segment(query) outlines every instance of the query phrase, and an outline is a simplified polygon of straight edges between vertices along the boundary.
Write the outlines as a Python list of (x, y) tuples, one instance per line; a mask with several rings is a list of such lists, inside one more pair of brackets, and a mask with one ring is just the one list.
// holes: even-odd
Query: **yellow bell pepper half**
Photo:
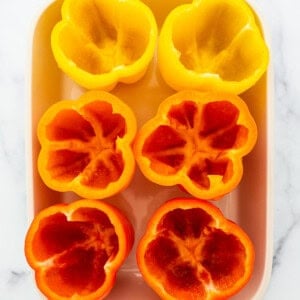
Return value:
[(118, 82), (131, 83), (135, 82), (143, 76), (154, 54), (157, 38), (157, 26), (155, 18), (151, 10), (145, 4), (138, 0), (64, 0), (61, 11), (62, 19), (54, 26), (51, 36), (51, 45), (54, 57), (60, 69), (81, 86), (88, 89), (101, 89), (109, 91), (114, 88)]
[(177, 7), (169, 13), (161, 29), (158, 48), (158, 63), (163, 79), (175, 90), (191, 89), (220, 91), (240, 94), (255, 84), (267, 69), (269, 58), (269, 52), (261, 31), (256, 21), (257, 19), (249, 5), (243, 0), (195, 0), (190, 4), (185, 4)]

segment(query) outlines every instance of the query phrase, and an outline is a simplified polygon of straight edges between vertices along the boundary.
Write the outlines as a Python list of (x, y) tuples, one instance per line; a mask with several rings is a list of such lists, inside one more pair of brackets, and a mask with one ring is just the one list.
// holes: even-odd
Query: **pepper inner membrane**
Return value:
[(142, 151), (143, 155), (149, 158), (151, 162), (151, 167), (155, 172), (165, 175), (176, 174), (184, 168), (186, 168), (188, 177), (198, 186), (203, 189), (209, 189), (211, 184), (211, 176), (220, 176), (224, 183), (231, 178), (233, 166), (232, 162), (227, 154), (234, 149), (242, 147), (247, 140), (248, 131), (245, 126), (237, 124), (239, 115), (239, 110), (231, 102), (224, 100), (216, 101), (201, 105), (189, 100), (186, 100), (177, 105), (173, 105), (167, 113), (169, 123), (160, 125), (146, 138)]
[(108, 261), (113, 260), (119, 249), (119, 242), (114, 227), (105, 213), (96, 209), (90, 208), (80, 208), (73, 212), (70, 220), (62, 213), (57, 213), (47, 217), (41, 221), (33, 241), (32, 248), (33, 254), (37, 261), (41, 262), (45, 274), (44, 279), (49, 288), (57, 294), (63, 297), (70, 297), (76, 293), (81, 296), (88, 294), (100, 288), (106, 278), (105, 265)]
[(123, 172), (124, 166), (124, 161), (122, 153), (117, 147), (116, 143), (117, 139), (123, 138), (126, 133), (126, 127), (125, 120), (119, 113), (113, 113), (111, 104), (101, 101), (96, 101), (85, 105), (79, 112), (70, 109), (66, 109), (59, 112), (47, 127), (46, 131), (47, 137), (50, 141), (49, 152), (49, 158), (47, 166), (52, 178), (62, 181), (69, 182), (80, 176), (81, 184), (95, 188), (105, 188), (110, 182), (117, 181)]
[(96, 1), (73, 1), (72, 5), (69, 10), (70, 19), (60, 32), (60, 46), (67, 57), (68, 57), (80, 68), (87, 72), (94, 74), (98, 74), (107, 73), (124, 67), (132, 64), (142, 56), (146, 49), (148, 44), (151, 25), (145, 16), (135, 5), (127, 2), (112, 0), (108, 3), (107, 1), (100, 0)]
[(144, 256), (148, 271), (154, 277), (161, 282), (167, 292), (175, 297), (185, 299), (202, 299), (211, 287), (221, 290), (230, 289), (238, 279), (242, 277), (245, 272), (245, 264), (246, 255), (245, 248), (238, 238), (232, 233), (228, 233), (214, 227), (214, 221), (212, 217), (203, 210), (199, 208), (192, 208), (187, 210), (179, 209), (175, 209), (166, 214), (161, 220), (157, 226), (157, 232), (154, 238), (149, 242)]
[[(208, 74), (230, 81), (240, 81), (249, 77), (260, 66), (261, 62), (260, 49), (259, 32), (254, 31), (249, 25), (249, 12), (245, 12), (243, 8), (229, 3), (229, 1), (221, 1), (217, 4), (206, 0), (203, 4), (193, 10), (188, 10), (177, 16), (174, 21), (172, 31), (173, 44), (180, 54), (180, 61), (186, 68), (195, 72), (195, 73)], [(190, 30), (185, 30), (188, 28), (193, 28)]]

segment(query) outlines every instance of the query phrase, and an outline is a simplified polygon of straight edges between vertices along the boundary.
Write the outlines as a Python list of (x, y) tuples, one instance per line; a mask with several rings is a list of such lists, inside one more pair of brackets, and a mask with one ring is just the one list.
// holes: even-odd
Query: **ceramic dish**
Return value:
[[(248, 234), (254, 243), (256, 251), (256, 257), (254, 273), (250, 282), (232, 299), (236, 300), (253, 299), (262, 299), (269, 280), (271, 271), (272, 251), (272, 187), (271, 183), (272, 155), (272, 113), (273, 107), (271, 66), (268, 71), (259, 81), (256, 85), (242, 95), (255, 119), (258, 127), (259, 136), (258, 141), (254, 149), (244, 160), (244, 175), (242, 181), (237, 189), (214, 204), (221, 208), (226, 217), (238, 223)], [(36, 163), (40, 147), (36, 135), (37, 124), (42, 114), (51, 104), (62, 99), (73, 99), (78, 97), (84, 90), (77, 85), (59, 70), (51, 52), (50, 43), (50, 34), (54, 25), (60, 18), (60, 10), (62, 1), (58, 0), (50, 3), (39, 15), (34, 27), (31, 54), (31, 62), (29, 110), (28, 168), (28, 198), (30, 218), (42, 209), (56, 203), (69, 202), (80, 198), (74, 194), (54, 192), (45, 186), (38, 175)], [(138, 170), (129, 188), (120, 194), (106, 200), (121, 208), (128, 216), (135, 228), (135, 244), (133, 250), (118, 274), (116, 283), (107, 300), (133, 300), (137, 299), (152, 300), (158, 299), (157, 295), (145, 284), (137, 267), (135, 257), (135, 248), (145, 228), (147, 219), (161, 203), (168, 199), (182, 195), (177, 187), (161, 187), (147, 181)], [(154, 115), (159, 103), (174, 92), (166, 85), (160, 76), (154, 57), (144, 77), (136, 83), (131, 85), (119, 84), (112, 92), (130, 105), (136, 113), (139, 126)], [(182, 0), (163, 1), (155, 0), (146, 0), (145, 3), (154, 11), (159, 27), (169, 11), (177, 5), (191, 2)], [(262, 17), (258, 17), (266, 39), (268, 39)], [(255, 3), (250, 3), (254, 9), (257, 14)]]

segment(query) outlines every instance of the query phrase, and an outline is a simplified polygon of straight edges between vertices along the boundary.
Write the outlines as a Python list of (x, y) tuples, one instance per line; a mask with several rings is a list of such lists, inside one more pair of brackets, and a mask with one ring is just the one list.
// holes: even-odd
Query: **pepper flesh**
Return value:
[(157, 38), (157, 27), (156, 22), (151, 10), (142, 2), (138, 0), (100, 0), (96, 1), (90, 0), (64, 0), (62, 7), (62, 20), (55, 25), (51, 35), (51, 45), (55, 60), (60, 68), (78, 84), (88, 89), (99, 89), (109, 91), (119, 82), (132, 83), (140, 79), (146, 71), (149, 64), (153, 57)]
[(213, 90), (240, 94), (254, 85), (266, 71), (269, 60), (269, 52), (253, 11), (244, 0), (194, 0), (192, 3), (181, 5), (172, 10), (165, 20), (161, 30), (158, 45), (158, 63), (162, 76), (168, 85), (177, 91), (187, 89), (197, 89), (203, 91)]
[(199, 198), (212, 200), (217, 199), (234, 189), (241, 180), (243, 172), (242, 158), (252, 150), (257, 140), (257, 130), (255, 122), (243, 100), (235, 95), (223, 93), (201, 93), (197, 91), (182, 91), (171, 96), (162, 102), (155, 117), (149, 120), (138, 132), (134, 145), (134, 151), (137, 162), (142, 172), (149, 180), (164, 186), (180, 185), (192, 195)]
[(38, 159), (38, 168), (40, 176), (48, 187), (58, 191), (73, 191), (82, 197), (92, 199), (100, 199), (109, 197), (123, 190), (129, 185), (135, 170), (135, 162), (131, 146), (136, 132), (136, 119), (130, 108), (117, 97), (102, 91), (88, 91), (75, 101), (69, 100), (60, 101), (51, 106), (43, 115), (38, 124), (38, 137), (41, 145), (41, 149)]
[(188, 300), (192, 299), (201, 300), (225, 299), (237, 293), (248, 282), (252, 275), (255, 255), (253, 245), (247, 234), (236, 224), (228, 220), (222, 215), (221, 211), (210, 203), (199, 199), (179, 198), (167, 201), (158, 209), (149, 220), (146, 230), (139, 243), (136, 254), (139, 268), (145, 280), (154, 291), (163, 299), (173, 300), (177, 299)]
[(134, 237), (132, 225), (119, 209), (107, 203), (96, 200), (81, 199), (70, 204), (60, 204), (51, 206), (38, 213), (33, 220), (27, 232), (25, 243), (25, 253), (28, 263), (35, 271), (35, 276), (38, 288), (50, 299), (61, 300), (71, 299), (76, 300), (98, 300), (106, 297), (114, 285), (116, 273), (127, 257), (133, 245)]

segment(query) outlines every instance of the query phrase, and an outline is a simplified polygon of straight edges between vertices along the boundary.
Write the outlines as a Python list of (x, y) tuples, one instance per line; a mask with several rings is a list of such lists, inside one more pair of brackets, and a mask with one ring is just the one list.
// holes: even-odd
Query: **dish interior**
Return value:
[[(247, 104), (258, 126), (258, 141), (252, 152), (244, 158), (244, 173), (243, 178), (238, 188), (218, 201), (212, 202), (221, 209), (226, 217), (237, 223), (245, 230), (252, 240), (256, 251), (256, 257), (254, 273), (250, 282), (233, 299), (260, 299), (263, 288), (266, 284), (270, 270), (269, 262), (270, 258), (269, 247), (270, 241), (269, 220), (270, 199), (268, 199), (269, 180), (268, 167), (269, 162), (268, 151), (268, 123), (270, 100), (268, 96), (268, 75), (264, 75), (256, 85), (241, 95)], [(85, 91), (81, 88), (59, 70), (54, 60), (50, 46), (50, 34), (54, 25), (60, 18), (61, 0), (52, 2), (42, 13), (35, 26), (32, 48), (30, 122), (31, 139), (29, 145), (31, 154), (29, 170), (30, 176), (29, 181), (31, 218), (44, 208), (57, 203), (74, 201), (81, 198), (73, 193), (61, 193), (53, 191), (46, 187), (39, 177), (36, 164), (40, 146), (37, 139), (36, 130), (39, 119), (47, 108), (52, 104), (63, 99), (75, 99)], [(135, 229), (135, 242), (133, 250), (118, 274), (116, 284), (107, 299), (111, 300), (122, 299), (138, 299), (153, 300), (158, 298), (154, 292), (145, 284), (137, 267), (135, 256), (135, 248), (145, 228), (149, 216), (167, 199), (188, 195), (175, 187), (162, 187), (148, 181), (140, 172), (137, 167), (135, 176), (129, 187), (122, 193), (105, 200), (119, 207), (129, 218)], [(130, 105), (137, 117), (138, 127), (155, 114), (159, 103), (175, 91), (167, 86), (161, 77), (154, 57), (144, 77), (134, 85), (118, 84), (111, 92)], [(177, 5), (191, 2), (182, 0), (173, 0), (163, 4), (158, 0), (145, 0), (144, 2), (152, 9), (157, 19), (158, 27), (162, 24), (168, 12)]]

